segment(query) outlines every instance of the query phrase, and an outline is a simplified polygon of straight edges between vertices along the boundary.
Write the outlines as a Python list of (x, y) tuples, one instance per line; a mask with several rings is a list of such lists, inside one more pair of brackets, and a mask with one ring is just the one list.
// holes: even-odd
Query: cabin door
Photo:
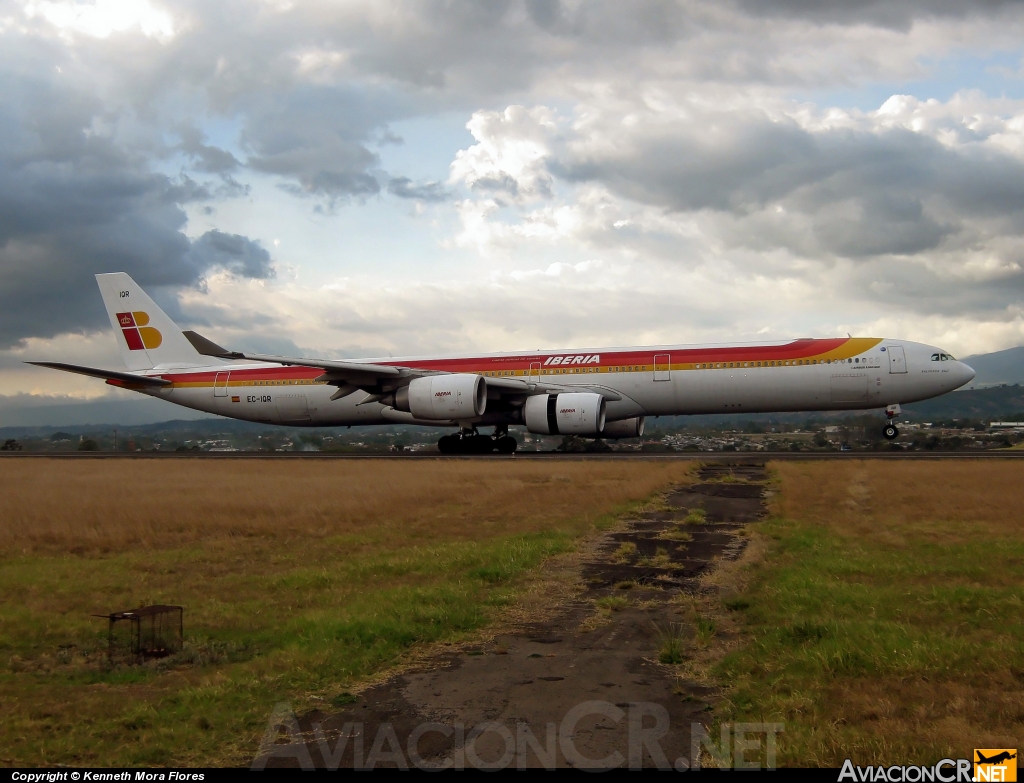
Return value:
[(654, 381), (667, 381), (671, 380), (671, 358), (669, 354), (659, 354), (654, 356)]
[(889, 358), (889, 369), (891, 374), (898, 374), (907, 373), (907, 369), (904, 348), (901, 346), (890, 345), (886, 347)]
[(230, 375), (230, 371), (225, 372), (218, 372), (215, 377), (214, 394), (215, 397), (227, 397), (228, 385)]

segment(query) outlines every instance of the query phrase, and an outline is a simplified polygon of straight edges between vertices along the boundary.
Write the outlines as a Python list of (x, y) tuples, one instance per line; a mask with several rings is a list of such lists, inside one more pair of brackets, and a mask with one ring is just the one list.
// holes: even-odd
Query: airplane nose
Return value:
[(962, 386), (968, 383), (974, 379), (976, 375), (975, 370), (971, 367), (962, 362), (958, 362), (959, 366), (961, 380), (960, 381), (959, 385)]

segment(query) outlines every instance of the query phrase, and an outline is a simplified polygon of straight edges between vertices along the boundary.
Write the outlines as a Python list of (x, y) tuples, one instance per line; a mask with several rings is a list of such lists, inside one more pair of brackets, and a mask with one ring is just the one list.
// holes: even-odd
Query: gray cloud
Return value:
[(912, 0), (741, 0), (738, 4), (745, 12), (761, 16), (782, 16), (811, 20), (820, 24), (871, 25), (906, 30), (916, 21), (940, 17), (964, 18), (970, 16), (990, 15), (1002, 9), (1015, 5), (1015, 0), (978, 0), (968, 3), (951, 0), (933, 0), (927, 3), (916, 2)]
[(188, 260), (194, 268), (202, 270), (213, 268), (220, 268), (238, 276), (253, 279), (267, 279), (275, 275), (270, 254), (256, 242), (238, 234), (227, 234), (214, 229), (207, 232), (193, 242), (188, 254)]
[(192, 160), (192, 167), (197, 171), (208, 173), (227, 175), (238, 170), (241, 164), (231, 152), (218, 147), (205, 144), (204, 134), (196, 128), (189, 126), (185, 126), (178, 130), (181, 140), (181, 148)]
[(286, 93), (275, 93), (261, 97), (249, 110), (241, 141), (252, 153), (245, 163), (254, 169), (283, 176), (298, 181), (291, 189), (297, 194), (322, 195), (332, 198), (373, 196), (380, 192), (381, 186), (375, 174), (380, 158), (366, 146), (388, 120), (401, 115), (399, 101), (386, 94), (362, 94), (351, 89), (308, 87), (294, 87)]
[(678, 212), (724, 213), (731, 221), (722, 225), (724, 240), (765, 250), (783, 247), (808, 257), (860, 258), (884, 255), (914, 255), (952, 243), (971, 241), (978, 220), (992, 222), (990, 230), (1017, 235), (1024, 230), (1024, 165), (1012, 155), (943, 146), (928, 135), (897, 129), (872, 132), (843, 129), (808, 132), (796, 124), (732, 114), (698, 117), (670, 128), (643, 128), (627, 141), (620, 136), (616, 145), (595, 144), (596, 151), (567, 151), (552, 161), (552, 170), (568, 181), (599, 181), (624, 198)]
[(183, 232), (187, 220), (181, 203), (214, 196), (205, 186), (185, 177), (175, 180), (152, 171), (144, 157), (120, 144), (114, 135), (95, 132), (96, 118), (105, 115), (102, 105), (86, 92), (69, 88), (59, 80), (15, 75), (9, 69), (0, 71), (0, 128), (5, 142), (0, 147), (0, 348), (9, 348), (29, 337), (48, 337), (65, 332), (80, 332), (103, 326), (107, 320), (95, 291), (94, 273), (124, 270), (157, 293), (196, 284), (211, 268), (222, 267), (244, 276), (266, 276), (272, 272), (266, 251), (243, 237), (209, 233), (193, 245)]
[(388, 192), (400, 198), (417, 200), (429, 202), (441, 202), (450, 198), (452, 194), (438, 182), (414, 183), (408, 177), (397, 177), (390, 180), (388, 184)]

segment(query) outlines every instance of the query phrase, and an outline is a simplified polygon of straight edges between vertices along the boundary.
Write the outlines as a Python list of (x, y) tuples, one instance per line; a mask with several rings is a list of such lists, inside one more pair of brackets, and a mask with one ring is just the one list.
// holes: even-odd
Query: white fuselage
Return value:
[[(584, 351), (550, 351), (453, 357), (394, 358), (367, 360), (379, 365), (392, 365), (449, 373), (470, 373), (489, 378), (513, 378), (528, 384), (556, 384), (566, 390), (608, 391), (607, 420), (614, 421), (639, 416), (721, 413), (871, 409), (930, 398), (954, 390), (974, 378), (974, 370), (932, 346), (904, 341), (868, 337), (752, 344), (682, 345)], [(155, 368), (140, 374), (168, 379), (172, 385), (139, 391), (187, 407), (239, 419), (295, 426), (326, 426), (401, 423), (432, 424), (379, 402), (360, 404), (367, 396), (360, 391), (332, 400), (338, 388), (322, 379), (322, 369), (238, 361), (222, 361), (205, 367)], [(496, 387), (480, 425), (518, 423), (518, 411), (501, 405)]]

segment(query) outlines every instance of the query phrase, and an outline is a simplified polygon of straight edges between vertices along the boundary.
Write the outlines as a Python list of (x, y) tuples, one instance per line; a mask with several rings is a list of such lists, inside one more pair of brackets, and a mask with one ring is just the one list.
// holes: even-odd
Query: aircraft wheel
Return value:
[(512, 454), (517, 450), (518, 444), (515, 438), (508, 436), (504, 436), (497, 439), (495, 446), (497, 452), (504, 454)]
[(883, 432), (884, 437), (888, 440), (893, 440), (898, 437), (899, 433), (898, 429), (894, 425), (890, 423), (885, 425)]
[(441, 436), (437, 444), (438, 450), (443, 454), (449, 454), (456, 453), (459, 449), (459, 441), (457, 436), (451, 435)]
[(495, 442), (491, 437), (477, 434), (464, 439), (467, 453), (476, 454), (489, 454), (495, 449)]

